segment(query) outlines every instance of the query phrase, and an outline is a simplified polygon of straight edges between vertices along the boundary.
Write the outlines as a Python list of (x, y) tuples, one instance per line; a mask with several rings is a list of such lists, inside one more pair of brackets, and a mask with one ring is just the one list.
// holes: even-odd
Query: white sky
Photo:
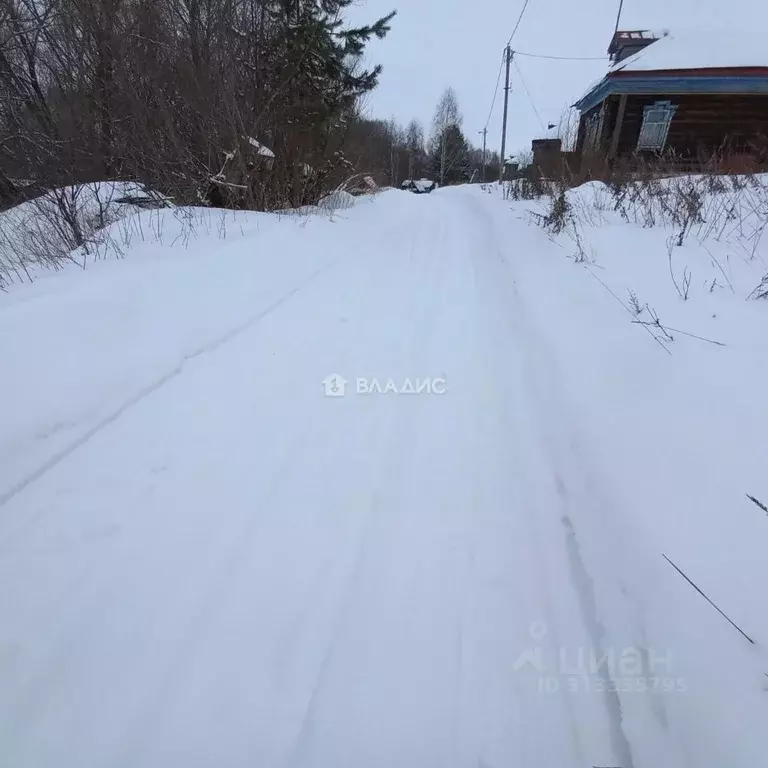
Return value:
[[(479, 147), (482, 143), (481, 131), (487, 119), (503, 49), (522, 8), (525, 0), (357, 0), (348, 17), (353, 23), (369, 22), (394, 9), (399, 12), (386, 39), (370, 43), (365, 63), (384, 65), (379, 87), (368, 99), (368, 113), (379, 118), (394, 117), (403, 125), (415, 117), (423, 122), (428, 132), (435, 107), (442, 90), (449, 85), (456, 90), (464, 119), (464, 131), (470, 141)], [(522, 52), (566, 56), (604, 56), (616, 23), (619, 0), (531, 0), (512, 47)], [(727, 0), (728, 18), (723, 18), (723, 0), (625, 0), (621, 26), (625, 29), (690, 27), (707, 23), (716, 28), (742, 22), (749, 28), (768, 25), (768, 4), (758, 0)], [(518, 64), (544, 124), (559, 122), (563, 108), (574, 102), (606, 72), (607, 61), (552, 61), (518, 57)], [(530, 148), (531, 139), (544, 135), (516, 70), (512, 67), (507, 153)], [(499, 150), (503, 98), (502, 83), (489, 127), (488, 148)]]

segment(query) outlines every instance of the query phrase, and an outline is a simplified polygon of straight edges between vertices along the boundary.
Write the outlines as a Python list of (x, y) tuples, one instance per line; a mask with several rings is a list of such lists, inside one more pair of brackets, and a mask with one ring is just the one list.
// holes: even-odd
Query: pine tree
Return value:
[(358, 98), (376, 87), (381, 70), (380, 64), (371, 69), (360, 69), (359, 63), (366, 45), (372, 37), (384, 38), (390, 29), (389, 23), (396, 16), (394, 11), (370, 25), (344, 29), (342, 17), (343, 12), (354, 0), (279, 0), (272, 9), (271, 16), (283, 30), (283, 41), (273, 53), (277, 79), (287, 79), (286, 92), (295, 101), (296, 116), (310, 115), (320, 122), (352, 106)]
[[(290, 197), (294, 205), (303, 202), (305, 184), (298, 170), (307, 163), (316, 168), (318, 183), (337, 168), (342, 157), (337, 142), (340, 131), (353, 114), (359, 98), (376, 87), (381, 70), (380, 65), (370, 69), (361, 68), (360, 61), (366, 45), (374, 37), (381, 39), (388, 33), (395, 11), (372, 24), (348, 29), (344, 27), (343, 14), (354, 0), (277, 0), (272, 6), (272, 18), (280, 31), (271, 53), (273, 71), (269, 81), (283, 84), (274, 97), (285, 127), (281, 128), (283, 153), (289, 167), (293, 168)], [(318, 158), (323, 158), (323, 163), (318, 167)]]

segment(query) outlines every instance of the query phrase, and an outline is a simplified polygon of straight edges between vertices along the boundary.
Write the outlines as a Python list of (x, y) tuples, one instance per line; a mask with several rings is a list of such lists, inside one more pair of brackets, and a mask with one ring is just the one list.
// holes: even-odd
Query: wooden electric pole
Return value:
[(505, 160), (506, 145), (507, 123), (508, 105), (510, 85), (510, 66), (512, 61), (513, 53), (509, 45), (505, 49), (506, 67), (505, 96), (504, 101), (503, 122), (501, 148), (501, 165), (499, 182), (503, 181), (504, 177), (506, 158)]
[(482, 166), (482, 182), (485, 183), (486, 179), (486, 162), (487, 154), (486, 150), (487, 144), (487, 126), (482, 131), (478, 132), (483, 134)]

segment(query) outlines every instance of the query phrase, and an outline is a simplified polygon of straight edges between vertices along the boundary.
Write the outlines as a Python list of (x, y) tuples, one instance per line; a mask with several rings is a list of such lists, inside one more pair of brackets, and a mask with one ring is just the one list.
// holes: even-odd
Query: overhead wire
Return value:
[(495, 105), (498, 94), (501, 77), (502, 72), (504, 64), (504, 53), (503, 51), (496, 83), (496, 84), (492, 101), (488, 117), (485, 124), (485, 129), (487, 129), (491, 119)]
[(543, 121), (539, 113), (529, 89), (528, 88), (522, 73), (516, 60), (513, 57), (513, 62), (519, 76), (521, 84), (522, 84), (531, 106), (538, 120), (543, 132), (546, 133), (546, 129)]
[[(609, 57), (576, 57), (530, 53), (510, 50), (511, 44), (521, 24), (531, 0), (525, 0), (519, 16), (505, 48), (504, 55), (509, 57), (514, 64), (529, 101), (543, 132), (547, 130), (538, 110), (515, 57), (522, 56), (529, 58), (563, 61), (606, 61)], [(504, 61), (503, 57), (499, 71), (490, 112), (485, 127), (486, 131), (490, 121), (497, 98)]]
[[(541, 54), (516, 51), (510, 51), (510, 55), (532, 108), (543, 131), (547, 131), (543, 121), (532, 97), (515, 57), (522, 56), (529, 58), (563, 61), (605, 61), (609, 58), (605, 56), (597, 57), (577, 57)], [(517, 32), (520, 27), (531, 0), (525, 0), (519, 16), (505, 48), (505, 56)], [(503, 57), (498, 75), (490, 112), (485, 126), (486, 130), (492, 115), (498, 93), (504, 60)]]
[(599, 57), (575, 57), (527, 53), (515, 50), (514, 52), (515, 56), (522, 56), (531, 58), (566, 61), (606, 61), (609, 57), (605, 56)]
[(525, 0), (524, 4), (519, 17), (511, 35), (507, 43), (508, 48), (513, 39), (519, 28), (529, 4), (531, 0)]

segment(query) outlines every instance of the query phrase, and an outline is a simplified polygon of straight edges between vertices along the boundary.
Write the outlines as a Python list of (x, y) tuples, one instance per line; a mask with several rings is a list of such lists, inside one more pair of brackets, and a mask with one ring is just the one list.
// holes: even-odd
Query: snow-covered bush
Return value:
[(722, 176), (711, 174), (674, 176), (661, 178), (650, 176), (635, 180), (619, 175), (606, 182), (591, 181), (563, 193), (563, 186), (546, 181), (532, 182), (521, 180), (509, 183), (504, 194), (507, 199), (542, 200), (546, 205), (533, 212), (537, 223), (556, 233), (562, 230), (560, 214), (567, 208), (577, 222), (589, 227), (605, 223), (607, 213), (616, 212), (624, 222), (645, 228), (662, 227), (674, 230), (675, 245), (679, 247), (691, 236), (698, 241), (733, 241), (744, 257), (754, 260), (768, 223), (768, 175)]
[[(768, 279), (764, 265), (768, 252), (768, 239), (763, 237), (768, 224), (768, 175), (691, 175), (660, 178), (649, 175), (642, 178), (616, 177), (609, 182), (593, 181), (568, 189), (553, 182), (543, 182), (544, 194), (530, 203), (525, 211), (531, 221), (542, 227), (576, 263), (585, 264), (597, 280), (602, 276), (591, 268), (603, 269), (607, 260), (625, 257), (631, 263), (641, 254), (645, 264), (637, 279), (644, 279), (645, 270), (653, 272), (658, 280), (650, 289), (655, 292), (665, 283), (664, 297), (659, 301), (664, 317), (678, 301), (688, 307), (695, 304), (697, 313), (706, 301), (727, 301), (727, 295), (743, 299), (768, 299)], [(661, 333), (662, 323), (637, 317), (651, 310), (637, 299), (633, 277), (631, 283), (613, 294), (629, 292), (630, 301), (618, 299), (638, 323), (646, 326), (665, 343), (672, 340)], [(705, 319), (718, 319), (718, 311), (712, 311)]]
[(566, 228), (570, 220), (572, 213), (572, 207), (567, 197), (565, 188), (561, 187), (550, 199), (550, 206), (548, 214), (543, 219), (543, 226), (554, 234), (558, 234)]
[(104, 243), (108, 226), (137, 211), (137, 207), (161, 207), (168, 204), (167, 200), (146, 190), (140, 185), (130, 182), (102, 182), (53, 189), (44, 194), (0, 214), (0, 289), (16, 279), (32, 279), (34, 271), (40, 267), (57, 269), (63, 264), (75, 261), (81, 263)]
[(341, 190), (337, 190), (318, 201), (317, 205), (321, 210), (328, 211), (333, 211), (346, 209), (355, 205), (355, 198), (351, 193)]
[(550, 188), (549, 183), (534, 176), (531, 178), (525, 177), (505, 182), (503, 185), (503, 195), (505, 200), (532, 200), (540, 198), (549, 192)]

